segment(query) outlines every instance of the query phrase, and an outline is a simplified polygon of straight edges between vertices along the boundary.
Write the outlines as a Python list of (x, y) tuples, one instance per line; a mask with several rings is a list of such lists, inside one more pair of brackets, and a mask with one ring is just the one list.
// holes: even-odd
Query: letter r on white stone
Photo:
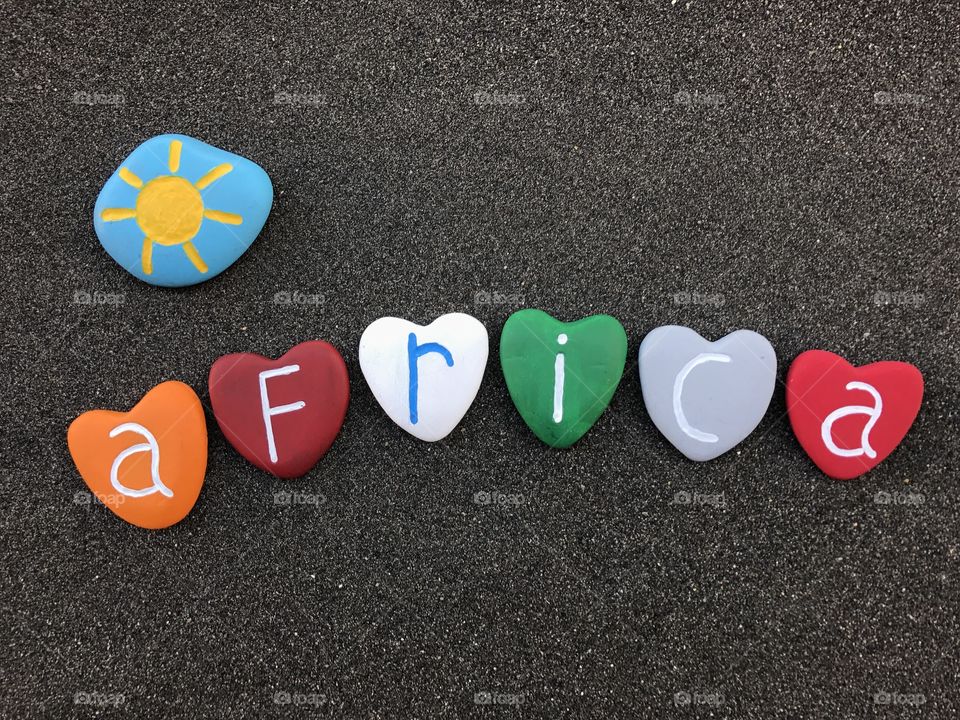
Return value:
[(305, 407), (306, 403), (301, 401), (274, 407), (270, 407), (266, 383), (268, 378), (293, 374), (300, 370), (300, 365), (294, 364), (275, 369), (259, 372), (259, 382), (262, 414), (266, 433), (269, 455), (271, 463), (277, 463), (278, 459), (272, 423), (273, 416), (296, 411)]

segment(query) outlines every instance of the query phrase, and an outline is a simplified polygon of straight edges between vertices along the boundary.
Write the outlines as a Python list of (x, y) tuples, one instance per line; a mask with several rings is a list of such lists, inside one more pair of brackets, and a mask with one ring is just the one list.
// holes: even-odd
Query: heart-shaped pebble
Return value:
[(278, 477), (297, 478), (308, 472), (330, 448), (343, 424), (349, 400), (349, 383), (346, 365), (340, 353), (330, 344), (322, 341), (309, 341), (298, 345), (276, 360), (250, 353), (240, 353), (223, 356), (214, 363), (209, 373), (209, 392), (214, 415), (224, 435), (238, 452), (256, 466)]
[(512, 314), (505, 323), (500, 340), (501, 365), (509, 393), (522, 418), (539, 439), (552, 447), (563, 448), (571, 446), (589, 430), (607, 407), (622, 377), (627, 351), (626, 333), (619, 321), (608, 315), (594, 315), (575, 322), (564, 323), (537, 309), (523, 309)]
[(777, 362), (774, 349), (766, 338), (751, 330), (738, 330), (712, 343), (686, 326), (662, 326), (648, 333), (639, 347), (639, 370), (643, 396), (648, 413), (660, 432), (690, 460), (705, 461), (713, 459), (735, 447), (757, 427), (768, 407), (775, 387)]
[(161, 135), (145, 141), (132, 152), (103, 186), (94, 208), (94, 226), (101, 243), (114, 260), (141, 280), (158, 286), (187, 286), (212, 278), (228, 267), (244, 253), (260, 232), (271, 209), (273, 194), (272, 184), (266, 172), (252, 161), (183, 135)]
[(787, 376), (787, 407), (791, 424), (800, 443), (817, 466), (827, 475), (838, 480), (852, 479), (867, 472), (885, 459), (905, 437), (919, 412), (923, 394), (923, 377), (916, 367), (905, 362), (883, 361), (856, 368), (838, 355), (820, 350), (809, 350), (794, 359)]
[(118, 516), (131, 524), (150, 529), (169, 527), (183, 519), (193, 508), (203, 485), (207, 459), (207, 435), (204, 413), (198, 397), (190, 387), (178, 381), (167, 381), (151, 389), (134, 408), (127, 413), (104, 410), (87, 411), (73, 421), (68, 430), (68, 446), (79, 473), (93, 494)]
[(444, 438), (456, 427), (471, 405), (480, 387), (488, 357), (489, 343), (487, 331), (480, 321), (464, 313), (452, 313), (441, 316), (425, 327), (403, 319), (388, 317), (380, 318), (366, 328), (359, 342), (359, 360), (362, 372), (376, 399), (390, 418), (401, 427), (419, 439), (432, 442)]

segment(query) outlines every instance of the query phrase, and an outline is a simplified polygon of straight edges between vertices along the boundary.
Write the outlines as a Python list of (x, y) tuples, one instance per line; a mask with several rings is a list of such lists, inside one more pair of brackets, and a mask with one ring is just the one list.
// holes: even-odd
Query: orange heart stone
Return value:
[(94, 410), (83, 413), (69, 427), (67, 437), (70, 453), (81, 476), (93, 494), (113, 512), (127, 522), (148, 529), (166, 528), (182, 520), (193, 509), (204, 481), (207, 458), (207, 436), (205, 416), (198, 395), (187, 385), (178, 381), (166, 381), (151, 389), (133, 409), (126, 413), (106, 410)]

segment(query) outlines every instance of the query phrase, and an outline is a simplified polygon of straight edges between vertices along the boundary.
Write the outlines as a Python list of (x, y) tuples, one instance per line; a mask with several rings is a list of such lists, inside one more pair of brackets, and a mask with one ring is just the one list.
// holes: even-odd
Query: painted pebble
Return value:
[(571, 446), (589, 430), (607, 407), (622, 377), (627, 351), (627, 336), (619, 321), (608, 315), (596, 315), (566, 324), (537, 309), (523, 309), (512, 314), (505, 323), (500, 340), (501, 365), (509, 393), (522, 418), (538, 438), (551, 447), (564, 448)]
[(915, 366), (902, 362), (886, 361), (855, 367), (836, 354), (819, 350), (811, 350), (798, 355), (787, 374), (787, 408), (792, 427), (800, 443), (816, 465), (827, 475), (838, 480), (852, 479), (867, 472), (884, 460), (903, 440), (918, 414), (922, 400), (924, 384), (922, 374)]
[(774, 349), (766, 338), (751, 330), (738, 330), (712, 343), (686, 326), (662, 326), (648, 333), (639, 347), (639, 373), (645, 405), (652, 420), (661, 433), (687, 458), (697, 461), (709, 461), (732, 449), (752, 433), (765, 414), (772, 397), (776, 381), (777, 361)]
[(471, 405), (480, 387), (488, 357), (489, 343), (487, 330), (479, 320), (460, 312), (441, 316), (425, 327), (403, 319), (388, 317), (380, 318), (366, 328), (359, 342), (359, 360), (362, 372), (373, 394), (386, 413), (396, 424), (419, 439), (431, 442), (444, 438), (456, 427)]
[(328, 342), (309, 341), (297, 345), (275, 360), (251, 353), (237, 353), (220, 357), (211, 367), (208, 385), (214, 416), (225, 437), (242, 456), (261, 469), (281, 478), (297, 478), (308, 472), (330, 448), (343, 425), (349, 401), (349, 383), (346, 365), (340, 353)]
[(151, 389), (133, 409), (126, 413), (106, 410), (87, 411), (73, 421), (68, 430), (68, 446), (77, 469), (92, 493), (115, 514), (131, 524), (148, 529), (166, 528), (182, 520), (193, 508), (203, 485), (207, 460), (207, 432), (203, 409), (196, 394), (189, 386), (177, 381), (167, 381)]
[(273, 194), (272, 184), (266, 172), (252, 161), (183, 135), (161, 135), (148, 140), (136, 148), (105, 183), (95, 204), (94, 225), (100, 242), (113, 259), (138, 278), (153, 285), (175, 287), (192, 285), (212, 278), (227, 268), (247, 250), (261, 230), (271, 209)]

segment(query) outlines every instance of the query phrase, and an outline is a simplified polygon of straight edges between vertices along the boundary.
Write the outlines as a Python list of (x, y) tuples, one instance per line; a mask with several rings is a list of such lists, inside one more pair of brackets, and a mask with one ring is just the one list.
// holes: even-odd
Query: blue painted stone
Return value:
[(183, 135), (162, 135), (151, 138), (136, 148), (106, 182), (99, 195), (94, 210), (94, 226), (100, 242), (113, 259), (138, 278), (153, 285), (172, 287), (193, 285), (212, 278), (227, 268), (245, 252), (262, 229), (272, 206), (273, 188), (268, 174), (252, 161)]

